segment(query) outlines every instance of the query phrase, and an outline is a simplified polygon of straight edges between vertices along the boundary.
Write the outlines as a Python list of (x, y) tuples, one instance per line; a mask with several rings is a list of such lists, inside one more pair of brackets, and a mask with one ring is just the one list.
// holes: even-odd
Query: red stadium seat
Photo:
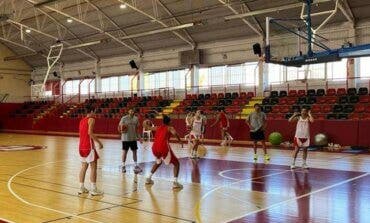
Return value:
[(245, 92), (241, 92), (240, 95), (240, 99), (246, 99), (247, 97), (247, 93)]
[(298, 90), (298, 93), (297, 93), (299, 97), (306, 96), (306, 91), (304, 90)]
[(361, 104), (357, 104), (355, 107), (355, 111), (353, 112), (357, 113), (361, 113), (365, 112), (366, 107), (364, 106), (366, 105)]
[(326, 116), (325, 114), (314, 114), (314, 118), (318, 120), (325, 120)]
[(287, 104), (290, 105), (292, 105), (296, 103), (297, 99), (295, 98), (291, 98), (287, 100)]
[(255, 97), (255, 96), (254, 92), (248, 92), (247, 94), (247, 98), (251, 98)]
[(311, 109), (312, 112), (315, 113), (321, 113), (322, 108), (321, 107), (320, 105), (313, 105)]
[(320, 97), (318, 98), (317, 99), (317, 104), (325, 104), (326, 102), (326, 98), (324, 97)]
[(354, 120), (358, 120), (362, 117), (361, 116), (360, 114), (353, 113), (349, 115), (348, 118)]
[(370, 96), (366, 96), (368, 95), (364, 96), (360, 96), (360, 100), (358, 101), (361, 103), (365, 103), (363, 104), (368, 103), (370, 102)]
[(327, 97), (326, 99), (326, 103), (329, 104), (335, 104), (336, 103), (338, 99), (335, 97)]
[(288, 96), (291, 97), (297, 97), (297, 95), (298, 95), (296, 90), (290, 90)]
[(272, 112), (275, 113), (280, 113), (280, 106), (275, 106), (272, 108)]
[(330, 113), (332, 110), (332, 105), (324, 105), (322, 108), (322, 112), (325, 113)]
[(337, 91), (337, 95), (340, 96), (348, 94), (347, 93), (346, 89), (344, 88), (339, 88)]
[(336, 94), (336, 90), (331, 88), (327, 90), (327, 94), (325, 95), (330, 96), (335, 96)]
[(276, 119), (277, 115), (278, 114), (273, 113), (269, 113), (267, 116), (268, 121), (269, 120), (273, 120)]
[(366, 114), (367, 113), (370, 113), (370, 105), (368, 105), (365, 109)]
[(362, 120), (370, 120), (370, 113), (364, 113), (362, 117)]
[(277, 115), (276, 113), (275, 119), (282, 120), (280, 119), (285, 119), (285, 114), (279, 113)]
[(280, 111), (282, 113), (289, 113), (290, 109), (290, 107), (288, 106), (281, 106)]
[(280, 98), (279, 100), (279, 104), (282, 105), (286, 105), (288, 100), (285, 98)]

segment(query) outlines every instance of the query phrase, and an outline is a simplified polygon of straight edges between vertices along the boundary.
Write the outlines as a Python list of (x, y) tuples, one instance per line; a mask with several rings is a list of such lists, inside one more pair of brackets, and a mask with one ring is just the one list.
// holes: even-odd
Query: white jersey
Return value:
[(194, 119), (192, 124), (192, 128), (191, 132), (194, 134), (201, 135), (203, 122), (202, 118), (199, 119), (195, 118)]
[(308, 116), (306, 119), (304, 119), (301, 117), (300, 116), (297, 123), (295, 137), (298, 138), (302, 138), (309, 139), (310, 137), (310, 130), (309, 125), (310, 127), (310, 121)]

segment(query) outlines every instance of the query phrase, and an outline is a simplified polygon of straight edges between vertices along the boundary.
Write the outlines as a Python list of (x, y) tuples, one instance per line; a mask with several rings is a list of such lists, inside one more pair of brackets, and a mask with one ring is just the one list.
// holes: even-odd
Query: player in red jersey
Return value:
[(154, 181), (152, 180), (152, 176), (157, 170), (161, 165), (163, 161), (166, 165), (170, 164), (174, 165), (174, 174), (173, 189), (181, 189), (183, 186), (178, 182), (178, 178), (180, 167), (179, 161), (173, 152), (171, 148), (169, 143), (169, 139), (173, 136), (177, 138), (182, 147), (183, 146), (182, 142), (175, 129), (170, 125), (171, 121), (169, 116), (163, 115), (163, 124), (158, 127), (152, 127), (152, 129), (155, 133), (154, 142), (152, 148), (153, 155), (156, 157), (156, 162), (153, 166), (150, 174), (146, 179), (146, 184), (154, 184)]
[(211, 126), (212, 127), (218, 123), (220, 123), (221, 136), (222, 138), (221, 146), (230, 145), (233, 140), (233, 138), (228, 132), (228, 130), (230, 126), (229, 121), (223, 108), (219, 108), (218, 111), (219, 111), (217, 115), (216, 120)]
[(88, 193), (89, 191), (85, 188), (84, 184), (86, 172), (89, 166), (91, 172), (90, 176), (90, 180), (92, 188), (91, 189), (90, 194), (94, 196), (101, 195), (104, 193), (97, 189), (96, 183), (97, 175), (97, 161), (99, 157), (95, 147), (94, 141), (98, 143), (98, 149), (102, 149), (103, 145), (99, 139), (98, 139), (94, 133), (94, 127), (95, 121), (94, 117), (95, 113), (95, 109), (89, 108), (88, 111), (87, 116), (82, 119), (79, 124), (79, 135), (80, 139), (79, 144), (79, 153), (82, 164), (79, 175), (80, 187), (79, 194)]

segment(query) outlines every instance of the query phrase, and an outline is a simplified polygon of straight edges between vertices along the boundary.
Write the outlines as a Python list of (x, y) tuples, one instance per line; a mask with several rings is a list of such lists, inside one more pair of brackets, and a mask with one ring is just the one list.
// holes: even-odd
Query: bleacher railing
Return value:
[[(280, 91), (284, 90), (288, 92), (291, 90), (302, 90), (317, 89), (321, 88), (327, 90), (331, 88), (337, 89), (339, 88), (343, 88), (347, 89), (353, 87), (366, 87), (370, 89), (370, 78), (351, 77), (349, 78), (335, 78), (327, 80), (325, 79), (296, 80), (283, 82), (270, 83), (269, 88), (265, 93), (273, 91)], [(264, 95), (267, 96), (269, 95)]]
[(185, 97), (189, 94), (198, 94), (196, 95), (211, 93), (209, 94), (216, 93), (232, 93), (236, 92), (239, 94), (242, 92), (253, 92), (255, 96), (256, 94), (257, 96), (257, 86), (253, 86), (242, 84), (237, 84), (233, 85), (219, 85), (201, 86), (197, 86), (189, 87), (185, 92)]

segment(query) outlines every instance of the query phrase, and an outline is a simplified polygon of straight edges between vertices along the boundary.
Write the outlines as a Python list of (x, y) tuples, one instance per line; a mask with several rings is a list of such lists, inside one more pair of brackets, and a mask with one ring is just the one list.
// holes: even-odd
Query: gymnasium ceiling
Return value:
[[(299, 17), (301, 8), (295, 8), (260, 14), (242, 19), (225, 20), (225, 16), (273, 8), (298, 3), (298, 0), (0, 0), (0, 14), (7, 16), (0, 19), (0, 42), (9, 47), (14, 53), (34, 67), (47, 65), (45, 57), (50, 46), (56, 43), (58, 39), (64, 42), (65, 47), (102, 39), (104, 43), (76, 49), (64, 51), (61, 60), (65, 63), (89, 60), (93, 58), (106, 58), (121, 55), (133, 55), (159, 49), (167, 49), (183, 47), (193, 47), (200, 43), (211, 42), (221, 40), (258, 37), (259, 33), (263, 35), (266, 16), (288, 18)], [(370, 19), (370, 1), (360, 0), (340, 0), (340, 9), (330, 22), (335, 23), (350, 21), (358, 22)], [(176, 27), (193, 22), (197, 25), (184, 29), (179, 29), (172, 32), (164, 32), (127, 39), (120, 39), (126, 35), (141, 34), (154, 30), (161, 30), (166, 27)], [(316, 5), (313, 10), (315, 12), (333, 9), (335, 0), (329, 1)], [(320, 16), (313, 20), (315, 25), (326, 17)], [(125, 3), (126, 8), (121, 8), (122, 3)], [(27, 33), (27, 28), (32, 31)], [(71, 22), (67, 22), (68, 18)]]

